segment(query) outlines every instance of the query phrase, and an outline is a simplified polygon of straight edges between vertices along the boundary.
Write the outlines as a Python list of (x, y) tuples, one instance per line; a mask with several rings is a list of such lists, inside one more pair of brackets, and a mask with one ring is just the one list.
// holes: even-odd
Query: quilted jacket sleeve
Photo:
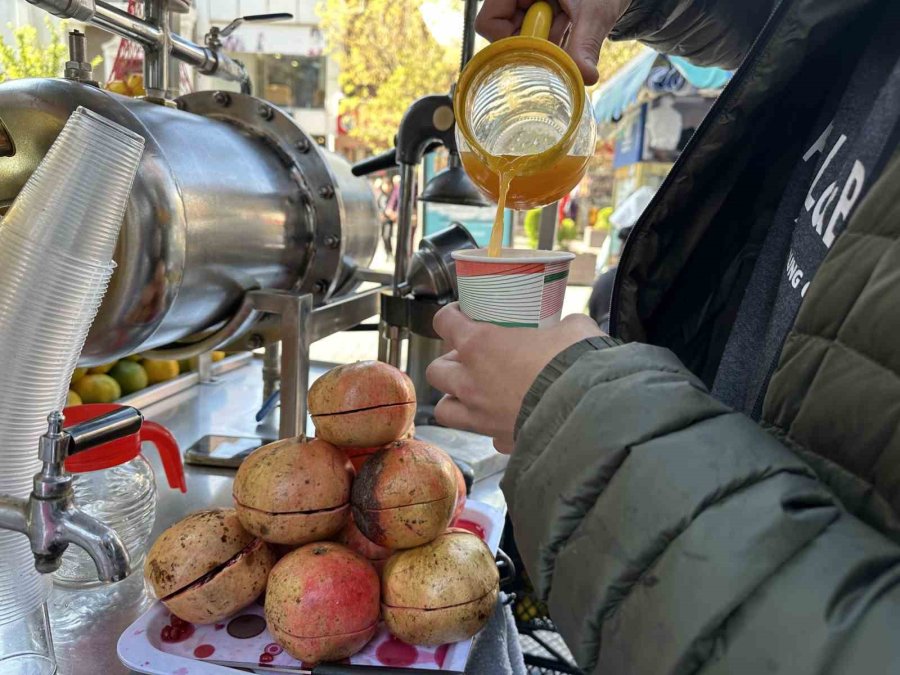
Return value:
[(698, 65), (735, 69), (749, 50), (775, 5), (775, 0), (634, 0), (610, 36), (615, 40), (634, 39), (639, 40), (660, 52), (688, 58)]
[(516, 447), (503, 482), (518, 546), (531, 578), (580, 665), (588, 672), (616, 675), (710, 673), (734, 675), (895, 672), (900, 664), (900, 642), (890, 632), (900, 618), (900, 548), (845, 512), (802, 461), (758, 425), (718, 403), (670, 351), (641, 344), (618, 345), (607, 339), (576, 344), (549, 365), (534, 384), (523, 404)]

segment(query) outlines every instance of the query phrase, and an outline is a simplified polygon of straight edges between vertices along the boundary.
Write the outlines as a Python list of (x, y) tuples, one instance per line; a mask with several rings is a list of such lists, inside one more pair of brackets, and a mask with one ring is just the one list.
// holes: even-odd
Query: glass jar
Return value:
[(536, 2), (526, 13), (520, 35), (497, 41), (474, 56), (461, 74), (454, 98), (457, 144), (465, 171), (484, 193), (496, 202), (501, 202), (501, 175), (505, 173), (510, 181), (504, 204), (507, 208), (530, 209), (553, 203), (571, 191), (585, 174), (596, 144), (596, 126), (580, 72), (571, 57), (547, 39), (554, 12), (547, 2)]
[[(153, 469), (143, 456), (139, 455), (133, 459), (122, 464), (105, 469), (77, 474), (73, 481), (76, 503), (81, 510), (112, 528), (118, 533), (129, 553), (132, 573), (141, 569), (155, 519), (157, 499), (157, 491)], [(70, 544), (63, 557), (61, 566), (53, 575), (54, 582), (64, 585), (85, 587), (100, 585), (93, 560), (82, 548)]]
[[(186, 491), (181, 454), (176, 441), (170, 432), (159, 424), (144, 421), (139, 432), (70, 456), (66, 459), (65, 468), (74, 475), (73, 485), (76, 506), (116, 531), (128, 551), (131, 565), (130, 572), (140, 571), (147, 549), (156, 514), (157, 488), (153, 469), (140, 453), (142, 442), (151, 442), (159, 452), (170, 487)], [(53, 574), (53, 581), (60, 585), (84, 588), (101, 585), (93, 560), (82, 548), (70, 544), (63, 557), (61, 567)], [(84, 422), (122, 407), (115, 404), (89, 404), (65, 408), (66, 424)]]

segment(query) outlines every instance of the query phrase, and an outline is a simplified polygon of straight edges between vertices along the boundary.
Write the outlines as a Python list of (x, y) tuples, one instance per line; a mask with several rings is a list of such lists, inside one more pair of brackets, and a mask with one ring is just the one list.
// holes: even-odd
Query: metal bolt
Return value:
[(264, 340), (262, 336), (258, 334), (251, 334), (248, 338), (247, 344), (250, 349), (253, 350), (261, 348), (264, 344)]
[(340, 241), (338, 237), (334, 235), (327, 235), (324, 239), (324, 243), (326, 247), (330, 249), (334, 249), (338, 248)]
[(227, 106), (231, 103), (231, 98), (228, 93), (221, 91), (216, 91), (213, 96), (216, 103), (222, 106)]
[(321, 198), (325, 199), (329, 199), (333, 198), (335, 194), (334, 187), (330, 185), (324, 185), (319, 188), (318, 193)]
[(323, 294), (327, 290), (328, 286), (328, 282), (324, 280), (319, 280), (314, 283), (313, 289), (314, 293), (319, 294)]
[(266, 120), (271, 120), (274, 115), (273, 109), (268, 105), (264, 103), (260, 103), (257, 108), (257, 112), (260, 117)]
[(310, 141), (306, 137), (302, 137), (297, 141), (295, 145), (298, 151), (302, 153), (307, 153), (311, 148)]

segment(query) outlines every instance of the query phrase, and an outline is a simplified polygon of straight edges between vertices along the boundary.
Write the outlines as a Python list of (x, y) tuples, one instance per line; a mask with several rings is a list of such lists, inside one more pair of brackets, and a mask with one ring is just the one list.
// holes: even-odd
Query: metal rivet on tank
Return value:
[(260, 103), (257, 108), (257, 112), (260, 117), (266, 120), (271, 120), (274, 114), (273, 110), (270, 106), (264, 103)]
[(313, 288), (313, 292), (318, 294), (322, 294), (327, 290), (328, 286), (328, 282), (324, 280), (319, 280), (315, 282)]
[(216, 103), (222, 106), (227, 106), (231, 103), (231, 98), (229, 94), (222, 91), (218, 91), (214, 93), (213, 97)]
[(310, 140), (305, 137), (301, 137), (295, 144), (295, 148), (302, 153), (307, 153), (311, 148)]
[(251, 334), (248, 338), (247, 342), (249, 349), (259, 349), (264, 345), (264, 341), (261, 335), (257, 334)]
[(326, 199), (331, 199), (335, 195), (334, 187), (330, 185), (324, 185), (319, 188), (318, 193), (321, 198)]
[(331, 249), (335, 249), (339, 247), (340, 240), (337, 236), (333, 235), (327, 235), (324, 239), (325, 246)]

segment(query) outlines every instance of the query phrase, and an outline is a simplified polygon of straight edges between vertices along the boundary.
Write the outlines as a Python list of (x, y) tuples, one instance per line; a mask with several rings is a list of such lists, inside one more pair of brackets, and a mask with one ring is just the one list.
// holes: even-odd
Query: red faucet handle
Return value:
[(163, 426), (155, 422), (145, 420), (140, 433), (140, 440), (154, 445), (159, 453), (166, 475), (169, 486), (174, 489), (178, 489), (183, 493), (187, 491), (185, 475), (180, 449), (176, 440), (170, 431)]

